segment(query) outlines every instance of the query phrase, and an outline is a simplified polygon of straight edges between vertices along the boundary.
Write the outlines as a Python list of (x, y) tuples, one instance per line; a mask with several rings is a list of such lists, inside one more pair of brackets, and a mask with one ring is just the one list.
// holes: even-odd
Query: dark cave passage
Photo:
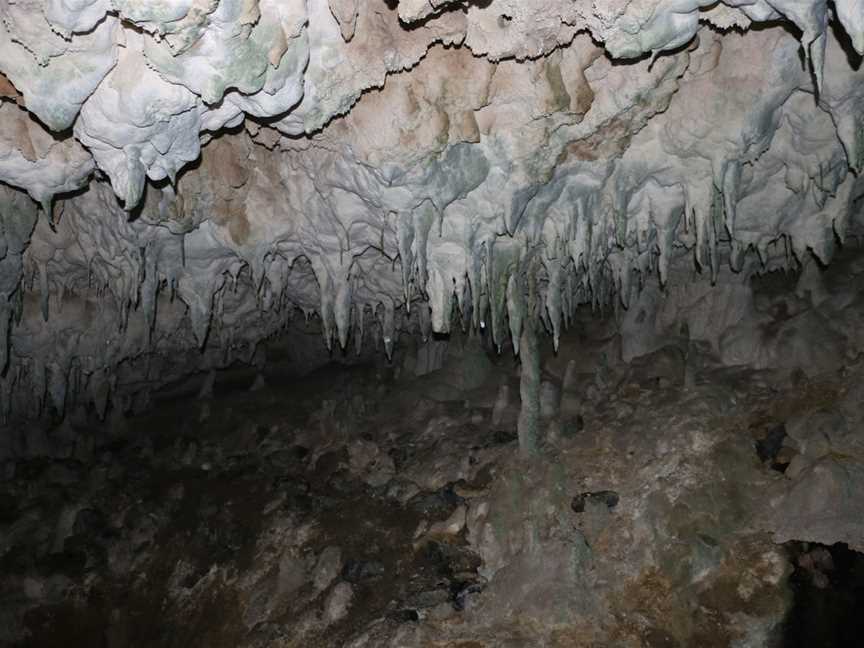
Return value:
[(850, 550), (846, 544), (825, 545), (795, 542), (786, 546), (795, 567), (790, 583), (794, 596), (794, 602), (787, 615), (782, 645), (786, 648), (838, 648), (860, 646), (864, 641), (864, 554)]
[[(861, 634), (862, 559), (844, 544), (776, 543), (764, 525), (791, 534), (835, 511), (837, 529), (854, 522), (854, 490), (860, 429), (858, 391), (849, 388), (864, 372), (860, 359), (841, 358), (833, 370), (809, 376), (798, 368), (766, 369), (724, 365), (707, 345), (681, 338), (624, 362), (614, 314), (585, 312), (561, 338), (559, 352), (541, 346), (537, 456), (521, 457), (518, 448), (520, 363), (507, 348), (501, 356), (487, 338), (455, 330), (445, 339), (401, 336), (392, 361), (379, 353), (359, 356), (310, 350), (321, 334), (313, 322), (294, 334), (301, 344), (274, 340), (265, 364), (204, 373), (151, 392), (140, 410), (112, 411), (102, 423), (92, 410), (79, 410), (64, 421), (35, 420), (6, 438), (0, 485), (0, 608), (7, 622), (2, 648), (305, 646), (459, 646), (532, 645), (542, 635), (558, 646), (596, 646), (612, 635), (627, 637), (622, 645), (728, 647), (759, 628), (750, 645), (841, 648), (856, 645)], [(755, 300), (773, 318), (757, 339), (766, 347), (806, 316), (805, 301), (789, 295), (798, 278), (777, 275), (760, 284)]]

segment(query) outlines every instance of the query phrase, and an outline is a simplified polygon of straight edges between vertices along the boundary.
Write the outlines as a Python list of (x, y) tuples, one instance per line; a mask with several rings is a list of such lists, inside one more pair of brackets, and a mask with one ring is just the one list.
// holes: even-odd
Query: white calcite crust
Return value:
[[(864, 49), (864, 6), (857, 0), (727, 0), (723, 4), (696, 0), (498, 0), (470, 4), (446, 0), (0, 0), (0, 181), (10, 186), (0, 194), (0, 316), (2, 388), (33, 411), (50, 402), (62, 410), (68, 388), (101, 404), (123, 372), (152, 380), (137, 364), (156, 357), (190, 369), (253, 354), (256, 343), (282, 329), (295, 309), (320, 317), (326, 343), (359, 347), (371, 333), (390, 355), (400, 329), (446, 333), (454, 323), (488, 329), (499, 346), (512, 342), (515, 352), (527, 311), (522, 278), (529, 267), (544, 306), (540, 315), (556, 343), (579, 303), (630, 303), (645, 281), (671, 282), (670, 264), (689, 262), (715, 280), (775, 264), (794, 266), (812, 255), (827, 263), (864, 193), (864, 69), (856, 58)], [(14, 187), (41, 204), (38, 212)]]

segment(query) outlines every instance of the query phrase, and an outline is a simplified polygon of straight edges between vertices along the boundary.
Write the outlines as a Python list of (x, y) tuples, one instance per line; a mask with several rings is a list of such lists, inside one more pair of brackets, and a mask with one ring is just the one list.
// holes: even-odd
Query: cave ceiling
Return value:
[(188, 353), (249, 354), (298, 312), (320, 319), (325, 344), (345, 348), (373, 337), (390, 353), (399, 329), (446, 333), (454, 326), (488, 329), (497, 345), (517, 340), (526, 315), (525, 277), (536, 284), (545, 325), (555, 341), (579, 304), (627, 303), (643, 281), (670, 282), (670, 264), (683, 258), (709, 280), (725, 268), (738, 273), (769, 264), (794, 266), (810, 254), (827, 263), (862, 206), (864, 153), (864, 2), (811, 0), (484, 0), (0, 0), (0, 358), (2, 403), (9, 409), (15, 392), (25, 392), (36, 409), (48, 401), (61, 409), (70, 388), (103, 405), (122, 367), (153, 356), (188, 362)]

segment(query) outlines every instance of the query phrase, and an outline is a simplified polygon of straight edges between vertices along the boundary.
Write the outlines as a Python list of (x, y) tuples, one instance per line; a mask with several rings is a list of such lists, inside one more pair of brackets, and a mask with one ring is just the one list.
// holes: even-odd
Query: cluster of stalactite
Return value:
[[(609, 12), (584, 3), (495, 1), (483, 6), (418, 2), (216, 2), (204, 10), (96, 0), (71, 9), (58, 2), (0, 3), (0, 139), (0, 182), (0, 210), (0, 389), (4, 416), (65, 410), (70, 403), (91, 403), (100, 413), (183, 373), (253, 358), (259, 343), (283, 331), (297, 314), (318, 319), (327, 347), (361, 349), (372, 340), (391, 356), (400, 333), (447, 334), (453, 326), (487, 331), (496, 345), (520, 353), (524, 330), (546, 329), (555, 346), (580, 304), (625, 306), (647, 281), (668, 282), (671, 263), (690, 264), (715, 281), (722, 261), (743, 276), (777, 262), (792, 267), (813, 254), (826, 263), (861, 207), (864, 136), (861, 2), (728, 3), (702, 8), (698, 2), (679, 2), (674, 9), (646, 0)], [(770, 28), (747, 30), (753, 22), (781, 21)]]

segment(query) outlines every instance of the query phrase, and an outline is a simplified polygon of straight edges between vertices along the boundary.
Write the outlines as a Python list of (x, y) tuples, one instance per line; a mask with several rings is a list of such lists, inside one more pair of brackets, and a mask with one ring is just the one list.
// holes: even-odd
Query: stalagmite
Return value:
[(505, 413), (510, 404), (510, 389), (508, 384), (502, 383), (498, 389), (492, 412), (491, 423), (494, 429), (499, 429), (503, 423)]
[(521, 404), (517, 427), (519, 438), (520, 452), (524, 455), (529, 456), (536, 453), (538, 446), (538, 436), (540, 413), (540, 351), (536, 323), (527, 323), (523, 328), (522, 337), (520, 345), (520, 394)]
[(212, 399), (214, 394), (214, 388), (216, 377), (215, 371), (209, 371), (206, 375), (198, 392), (198, 400), (205, 400)]
[(577, 367), (575, 359), (570, 359), (567, 363), (561, 389), (559, 409), (563, 418), (575, 417), (579, 414), (580, 402), (579, 386), (577, 379)]
[(517, 427), (520, 452), (527, 457), (533, 455), (538, 451), (540, 411), (541, 365), (538, 332), (536, 281), (536, 261), (531, 261), (523, 279), (527, 285), (524, 289), (527, 293), (527, 316), (524, 320), (520, 345), (520, 394), (521, 404)]

